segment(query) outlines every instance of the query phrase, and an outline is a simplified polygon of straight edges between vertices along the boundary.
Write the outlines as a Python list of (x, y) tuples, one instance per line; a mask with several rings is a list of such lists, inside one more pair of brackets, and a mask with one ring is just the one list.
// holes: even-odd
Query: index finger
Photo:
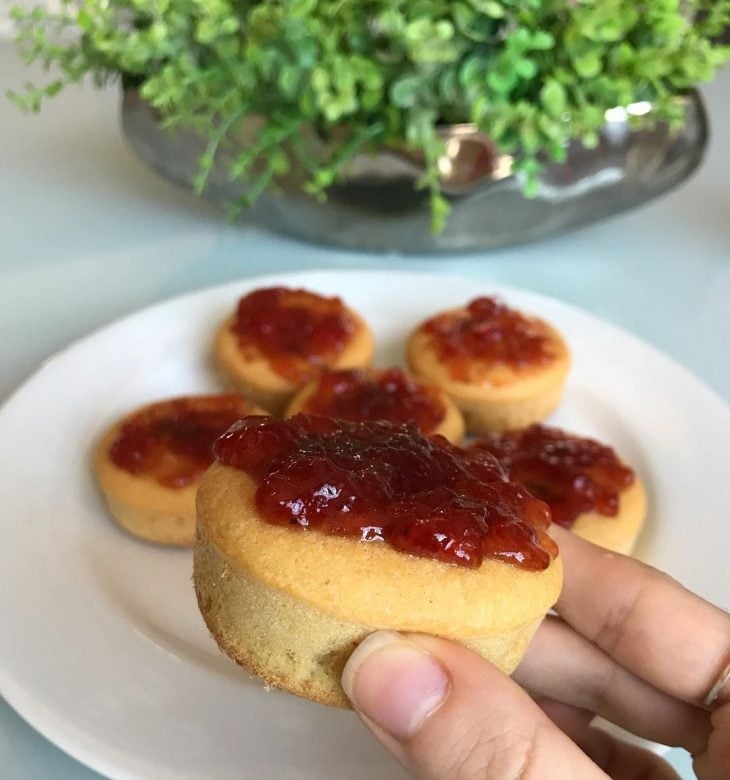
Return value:
[(634, 559), (611, 552), (585, 541), (559, 527), (552, 526), (551, 533), (557, 540), (564, 559), (564, 588), (556, 608), (561, 617), (578, 632), (596, 644), (623, 666), (658, 688), (686, 702), (702, 705), (730, 660), (730, 617), (726, 612), (693, 594), (667, 575)]

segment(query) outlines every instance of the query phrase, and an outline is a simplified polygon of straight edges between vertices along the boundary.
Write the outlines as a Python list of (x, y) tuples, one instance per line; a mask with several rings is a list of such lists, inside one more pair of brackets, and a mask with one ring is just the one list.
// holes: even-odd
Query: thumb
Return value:
[(420, 778), (444, 780), (501, 780), (518, 777), (522, 780), (606, 780), (607, 776), (558, 729), (522, 689), (490, 663), (463, 646), (423, 635), (404, 635), (391, 631), (379, 631), (366, 638), (353, 653), (345, 667), (342, 680), (344, 689), (364, 723), (399, 759)]

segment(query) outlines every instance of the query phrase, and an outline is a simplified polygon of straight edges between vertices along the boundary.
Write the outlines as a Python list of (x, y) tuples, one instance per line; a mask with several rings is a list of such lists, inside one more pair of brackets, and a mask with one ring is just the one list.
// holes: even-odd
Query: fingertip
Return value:
[(357, 711), (398, 740), (408, 739), (420, 729), (423, 723), (443, 702), (448, 694), (449, 682), (447, 674), (436, 658), (403, 635), (393, 631), (378, 631), (366, 638), (349, 658), (342, 675), (343, 689)]

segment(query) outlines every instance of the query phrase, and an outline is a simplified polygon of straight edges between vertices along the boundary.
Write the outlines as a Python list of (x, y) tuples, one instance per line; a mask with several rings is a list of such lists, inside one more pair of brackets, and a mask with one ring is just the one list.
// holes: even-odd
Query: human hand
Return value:
[(730, 678), (730, 615), (694, 595), (666, 575), (632, 559), (605, 551), (557, 527), (555, 532), (565, 564), (565, 587), (556, 608), (559, 617), (548, 616), (541, 626), (512, 680), (469, 649), (434, 637), (379, 631), (367, 638), (353, 653), (343, 673), (343, 687), (364, 723), (417, 777), (431, 780), (606, 780), (676, 780), (677, 775), (663, 760), (650, 752), (622, 742), (590, 724), (596, 713), (644, 738), (685, 748), (694, 756), (694, 768), (699, 780), (728, 780), (730, 776)]

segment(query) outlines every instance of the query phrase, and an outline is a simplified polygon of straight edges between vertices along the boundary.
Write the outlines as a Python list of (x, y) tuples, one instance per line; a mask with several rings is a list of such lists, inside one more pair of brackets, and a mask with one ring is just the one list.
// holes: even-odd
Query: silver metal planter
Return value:
[[(676, 186), (693, 172), (703, 158), (708, 136), (707, 118), (698, 92), (686, 96), (686, 121), (682, 130), (674, 136), (663, 123), (650, 130), (631, 131), (627, 112), (620, 108), (608, 112), (598, 148), (590, 150), (574, 143), (564, 164), (548, 166), (540, 176), (538, 196), (532, 200), (523, 197), (519, 180), (510, 173), (509, 157), (496, 155), (486, 139), (469, 126), (460, 125), (445, 129), (447, 153), (440, 167), (452, 211), (443, 234), (432, 235), (426, 196), (412, 186), (422, 172), (417, 160), (389, 151), (355, 158), (340, 183), (330, 189), (324, 204), (303, 193), (294, 183), (277, 193), (265, 192), (242, 218), (280, 233), (317, 243), (354, 249), (411, 252), (474, 250), (527, 242), (603, 219), (641, 204)], [(170, 181), (188, 189), (205, 143), (192, 132), (169, 133), (161, 129), (155, 111), (132, 90), (123, 93), (122, 124), (127, 140), (140, 158)], [(229, 181), (224, 156), (219, 156), (203, 197), (221, 206), (245, 194), (245, 183)], [(636, 112), (650, 110), (645, 104), (636, 104)]]

